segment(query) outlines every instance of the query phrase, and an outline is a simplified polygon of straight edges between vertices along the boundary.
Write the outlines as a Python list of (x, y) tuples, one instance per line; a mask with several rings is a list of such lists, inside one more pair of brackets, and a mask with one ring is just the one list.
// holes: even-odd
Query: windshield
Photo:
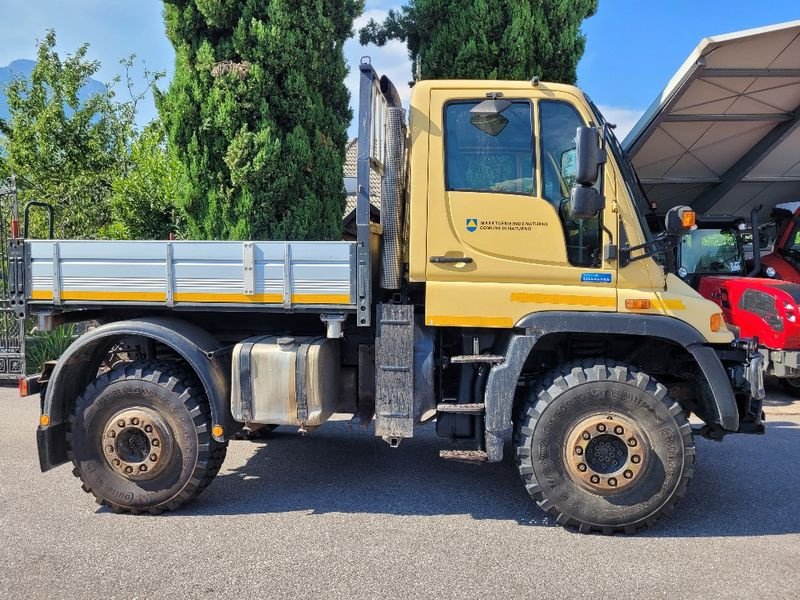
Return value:
[(789, 236), (783, 249), (790, 252), (796, 253), (800, 253), (800, 221), (794, 223), (792, 230)]
[(685, 234), (681, 239), (679, 249), (680, 267), (685, 269), (689, 273), (742, 273), (744, 268), (742, 248), (738, 237), (732, 229), (696, 229)]

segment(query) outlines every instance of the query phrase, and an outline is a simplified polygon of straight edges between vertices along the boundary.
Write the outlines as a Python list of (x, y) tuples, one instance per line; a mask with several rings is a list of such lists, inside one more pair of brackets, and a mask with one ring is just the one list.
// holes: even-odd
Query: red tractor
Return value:
[(787, 210), (778, 208), (774, 210), (772, 215), (776, 222), (777, 228), (777, 236), (772, 252), (765, 256), (761, 257), (762, 268), (766, 271), (773, 270), (768, 273), (774, 277), (787, 281), (800, 284), (800, 207), (793, 213)]
[[(743, 233), (758, 230), (757, 220), (754, 213), (752, 225), (741, 218), (724, 215), (698, 216), (695, 228), (683, 235), (677, 247), (677, 264), (679, 276), (702, 295), (720, 306), (726, 321), (743, 338), (758, 338), (766, 372), (780, 378), (792, 391), (800, 391), (800, 285), (789, 280), (778, 279), (764, 256), (763, 263), (758, 252), (754, 253), (752, 264), (748, 267), (744, 254)], [(792, 270), (796, 278), (798, 271)]]

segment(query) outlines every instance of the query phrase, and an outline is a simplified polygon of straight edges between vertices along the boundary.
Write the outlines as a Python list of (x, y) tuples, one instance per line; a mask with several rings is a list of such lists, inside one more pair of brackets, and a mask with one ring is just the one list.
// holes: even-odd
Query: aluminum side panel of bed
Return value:
[(30, 305), (83, 306), (116, 304), (178, 306), (259, 306), (289, 309), (309, 307), (335, 307), (339, 310), (356, 310), (356, 244), (352, 242), (230, 242), (208, 241), (85, 241), (36, 240), (26, 242), (26, 299)]

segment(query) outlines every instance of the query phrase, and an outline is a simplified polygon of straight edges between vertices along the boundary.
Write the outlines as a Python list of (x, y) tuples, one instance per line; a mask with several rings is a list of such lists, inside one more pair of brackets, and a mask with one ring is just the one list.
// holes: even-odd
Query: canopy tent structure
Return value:
[(659, 214), (678, 204), (690, 205), (699, 213), (749, 214), (752, 208), (762, 205), (761, 216), (767, 216), (775, 204), (800, 200), (800, 20), (787, 23), (707, 38), (701, 42), (624, 140), (623, 147), (629, 154), (649, 200), (657, 202)]

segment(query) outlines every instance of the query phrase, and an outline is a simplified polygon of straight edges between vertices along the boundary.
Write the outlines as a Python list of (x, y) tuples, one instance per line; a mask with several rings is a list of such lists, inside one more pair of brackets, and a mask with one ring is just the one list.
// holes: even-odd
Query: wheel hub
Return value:
[(644, 471), (647, 463), (648, 446), (639, 427), (630, 420), (617, 413), (609, 413), (601, 415), (594, 415), (581, 420), (570, 431), (565, 449), (565, 457), (570, 475), (584, 487), (595, 493), (607, 494), (616, 493), (633, 485)]
[(103, 438), (103, 454), (110, 467), (119, 474), (130, 479), (146, 479), (155, 476), (165, 462), (171, 442), (166, 425), (156, 412), (147, 408), (138, 407), (122, 411), (116, 414), (105, 424)]

